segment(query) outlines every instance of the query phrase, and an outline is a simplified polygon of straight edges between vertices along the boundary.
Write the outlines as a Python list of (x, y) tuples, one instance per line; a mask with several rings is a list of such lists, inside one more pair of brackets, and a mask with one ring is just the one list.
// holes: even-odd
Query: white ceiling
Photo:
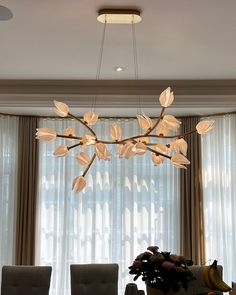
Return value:
[[(236, 0), (230, 0), (137, 0), (77, 0), (5, 0), (0, 3), (12, 11), (13, 17), (10, 21), (0, 21), (0, 81), (19, 80), (46, 80), (47, 86), (52, 80), (75, 81), (88, 80), (92, 85), (96, 75), (97, 62), (103, 27), (96, 19), (98, 10), (105, 7), (126, 8), (126, 7), (139, 8), (143, 19), (141, 23), (136, 25), (136, 31), (139, 71), (139, 80), (214, 80), (232, 80), (235, 86), (236, 74)], [(101, 80), (134, 80), (134, 72), (132, 48), (131, 29), (130, 25), (108, 25), (107, 27), (101, 71)], [(24, 93), (18, 97), (18, 113), (45, 113), (46, 108), (53, 99), (52, 94), (60, 95), (55, 91), (44, 94), (45, 105), (31, 103), (37, 95), (36, 92), (26, 95), (24, 101), (23, 111), (19, 111), (19, 104)], [(210, 99), (213, 104), (204, 112), (214, 112), (236, 110), (236, 89), (230, 92), (230, 105), (214, 105), (214, 97), (209, 97), (203, 93), (204, 100)], [(3, 91), (0, 84), (0, 111), (12, 111), (16, 106), (16, 93), (12, 96), (10, 92)], [(186, 114), (198, 113), (196, 105), (195, 110), (185, 107)], [(114, 71), (115, 66), (123, 66), (126, 70), (118, 73)], [(76, 96), (80, 99), (82, 93), (73, 93), (74, 103)], [(72, 102), (72, 96), (69, 90), (65, 95), (69, 95)], [(87, 103), (86, 108), (91, 103), (88, 98)], [(111, 98), (117, 93), (110, 93)], [(39, 109), (32, 108), (32, 104)], [(103, 104), (102, 108), (107, 107)]]

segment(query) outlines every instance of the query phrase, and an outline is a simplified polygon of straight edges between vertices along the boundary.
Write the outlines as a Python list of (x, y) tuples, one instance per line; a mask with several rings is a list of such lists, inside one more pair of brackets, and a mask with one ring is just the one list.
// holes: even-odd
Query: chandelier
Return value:
[[(149, 154), (154, 165), (159, 166), (166, 160), (170, 161), (176, 167), (186, 169), (190, 163), (186, 156), (188, 145), (185, 138), (193, 133), (204, 134), (211, 130), (214, 124), (214, 120), (207, 120), (201, 121), (197, 124), (195, 129), (187, 132), (178, 134), (177, 132), (181, 124), (179, 120), (172, 115), (166, 113), (167, 108), (174, 102), (174, 94), (169, 86), (159, 95), (159, 101), (162, 108), (160, 114), (156, 119), (152, 119), (144, 113), (137, 115), (137, 122), (143, 131), (136, 135), (129, 137), (123, 137), (123, 130), (119, 123), (111, 123), (109, 131), (110, 140), (102, 140), (91, 127), (98, 122), (99, 116), (94, 108), (84, 114), (83, 119), (72, 114), (67, 104), (54, 100), (54, 110), (57, 115), (61, 117), (68, 117), (74, 119), (84, 126), (85, 132), (82, 136), (77, 134), (75, 128), (68, 127), (59, 134), (52, 128), (37, 128), (36, 138), (43, 141), (52, 141), (58, 138), (66, 139), (68, 142), (75, 141), (70, 145), (61, 144), (54, 150), (54, 155), (58, 157), (63, 157), (67, 155), (71, 149), (78, 148), (81, 150), (75, 155), (80, 164), (85, 167), (83, 174), (75, 177), (73, 181), (72, 188), (76, 192), (82, 191), (86, 186), (86, 175), (96, 159), (105, 161), (110, 160), (112, 156), (109, 150), (109, 145), (116, 145), (118, 154), (120, 158), (124, 158), (128, 160), (129, 158)], [(132, 25), (135, 73), (135, 79), (138, 79), (136, 43), (135, 37), (134, 24), (141, 21), (140, 11), (134, 10), (105, 10), (99, 11), (98, 21), (104, 23), (104, 27), (100, 51), (96, 78), (99, 79), (101, 66), (106, 26), (107, 23), (123, 23)], [(93, 151), (91, 155), (84, 151), (91, 145)], [(169, 139), (169, 143), (159, 143), (160, 139)], [(170, 135), (174, 130), (177, 134)]]

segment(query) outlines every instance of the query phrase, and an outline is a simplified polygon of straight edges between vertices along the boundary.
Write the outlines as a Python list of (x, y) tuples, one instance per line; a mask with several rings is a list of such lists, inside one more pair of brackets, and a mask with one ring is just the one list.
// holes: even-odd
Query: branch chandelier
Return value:
[[(82, 175), (75, 177), (71, 188), (78, 192), (82, 191), (86, 186), (86, 175), (97, 157), (100, 160), (110, 160), (111, 154), (109, 151), (109, 145), (118, 145), (117, 152), (120, 158), (128, 159), (131, 157), (140, 156), (150, 152), (152, 162), (157, 166), (161, 165), (165, 159), (170, 160), (173, 165), (177, 167), (186, 169), (186, 165), (190, 164), (189, 160), (186, 158), (188, 145), (184, 138), (196, 132), (199, 134), (205, 134), (213, 128), (214, 120), (209, 120), (201, 121), (197, 124), (195, 129), (182, 134), (173, 135), (169, 135), (169, 131), (176, 131), (180, 126), (181, 122), (172, 115), (166, 115), (165, 110), (174, 102), (174, 95), (169, 86), (160, 94), (159, 101), (162, 107), (160, 114), (154, 121), (143, 113), (137, 116), (139, 126), (144, 132), (131, 137), (123, 138), (121, 125), (117, 123), (110, 125), (110, 135), (111, 141), (100, 139), (91, 127), (97, 123), (98, 119), (98, 114), (94, 109), (96, 98), (92, 109), (84, 114), (83, 119), (75, 116), (71, 113), (67, 104), (58, 101), (54, 101), (55, 108), (54, 109), (56, 114), (61, 117), (69, 117), (77, 121), (84, 126), (86, 131), (84, 135), (78, 136), (75, 129), (70, 127), (63, 130), (62, 134), (58, 134), (53, 128), (38, 128), (36, 134), (36, 138), (43, 141), (52, 141), (58, 138), (69, 140), (74, 140), (74, 144), (67, 146), (63, 144), (59, 145), (54, 152), (54, 156), (63, 157), (67, 155), (71, 149), (78, 147), (83, 150), (76, 154), (76, 158), (82, 166), (86, 166)], [(135, 74), (135, 79), (138, 79), (138, 69), (135, 31), (134, 24), (141, 21), (140, 12), (136, 10), (99, 10), (98, 21), (104, 23), (103, 33), (98, 62), (96, 78), (99, 81), (101, 67), (106, 27), (107, 23), (124, 24), (132, 24), (133, 47)], [(93, 155), (87, 154), (84, 150), (91, 145), (93, 150)], [(165, 139), (171, 140), (166, 144), (157, 142), (158, 139)]]

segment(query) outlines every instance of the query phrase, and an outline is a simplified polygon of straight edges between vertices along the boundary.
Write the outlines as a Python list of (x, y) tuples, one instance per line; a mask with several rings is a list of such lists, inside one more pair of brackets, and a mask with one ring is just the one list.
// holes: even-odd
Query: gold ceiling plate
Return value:
[(99, 11), (98, 14), (97, 20), (102, 23), (115, 24), (132, 24), (139, 23), (142, 19), (140, 15), (140, 11), (136, 9), (103, 9)]

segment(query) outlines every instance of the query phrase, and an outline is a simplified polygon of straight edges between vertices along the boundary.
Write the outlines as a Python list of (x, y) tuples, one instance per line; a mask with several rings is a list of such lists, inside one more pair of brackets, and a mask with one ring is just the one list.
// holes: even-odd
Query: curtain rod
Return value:
[[(222, 116), (227, 115), (236, 114), (236, 110), (231, 112), (217, 113), (213, 114), (199, 115), (194, 115), (178, 116), (174, 116), (177, 118), (181, 118), (202, 117), (209, 117)], [(47, 119), (46, 118), (50, 119), (50, 118), (54, 119), (58, 118), (63, 119), (67, 119), (69, 118), (65, 118), (56, 116), (49, 116), (31, 115), (23, 115), (7, 113), (1, 113), (0, 111), (0, 115), (19, 117), (26, 117), (39, 118), (39, 119), (43, 118)], [(101, 119), (137, 119), (136, 117), (130, 116), (123, 116), (119, 117), (113, 116), (102, 116), (98, 118)], [(157, 117), (150, 117), (151, 119), (155, 119)], [(78, 116), (78, 118), (83, 118), (83, 116)]]

